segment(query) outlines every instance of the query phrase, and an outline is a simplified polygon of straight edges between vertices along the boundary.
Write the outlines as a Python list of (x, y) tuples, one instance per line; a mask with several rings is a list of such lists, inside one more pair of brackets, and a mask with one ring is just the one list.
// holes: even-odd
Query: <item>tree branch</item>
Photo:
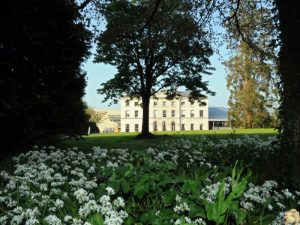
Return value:
[(140, 37), (141, 36), (143, 31), (149, 26), (158, 10), (159, 7), (161, 2), (163, 1), (161, 0), (157, 0), (155, 4), (155, 6), (150, 16), (146, 22), (143, 26), (139, 31), (139, 33), (136, 38)]
[(277, 61), (278, 59), (276, 56), (265, 51), (261, 48), (256, 45), (255, 44), (251, 39), (246, 38), (242, 30), (240, 25), (240, 21), (238, 15), (239, 10), (241, 1), (240, 0), (236, 0), (236, 6), (231, 16), (226, 17), (222, 12), (223, 11), (219, 9), (219, 11), (225, 18), (224, 23), (229, 22), (233, 19), (234, 19), (234, 23), (238, 34), (241, 38), (241, 40), (249, 46), (252, 50), (268, 57), (273, 60)]
[(217, 6), (216, 3), (217, 5), (217, 0), (213, 0), (210, 2), (211, 1), (206, 1), (207, 3), (202, 11), (203, 12), (207, 12), (205, 13), (201, 13), (200, 17), (198, 21), (199, 25), (201, 26), (206, 23), (212, 14), (214, 10)]
[(93, 0), (85, 0), (82, 4), (77, 7), (76, 10), (82, 10)]

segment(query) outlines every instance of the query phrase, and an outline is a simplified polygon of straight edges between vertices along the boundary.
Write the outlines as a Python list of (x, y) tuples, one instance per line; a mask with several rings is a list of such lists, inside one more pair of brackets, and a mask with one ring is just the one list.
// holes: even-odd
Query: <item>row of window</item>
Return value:
[[(162, 101), (161, 104), (161, 106), (165, 107), (166, 106), (175, 106), (176, 104), (176, 102), (174, 101)], [(195, 102), (183, 101), (180, 102), (181, 106), (186, 106), (189, 102), (190, 104), (190, 106), (195, 106)], [(130, 106), (130, 100), (126, 100), (125, 102), (125, 106)], [(135, 101), (134, 104), (134, 106), (142, 106), (140, 105), (142, 104), (137, 101)], [(154, 101), (153, 104), (153, 106), (159, 106), (158, 101)], [(200, 103), (199, 106), (201, 106)]]
[[(154, 110), (153, 112), (153, 116), (154, 118), (158, 118), (158, 110)], [(167, 110), (162, 110), (162, 117), (166, 118), (167, 116)], [(134, 118), (138, 118), (139, 116), (139, 112), (140, 111), (136, 110), (134, 112)], [(130, 114), (129, 110), (126, 110), (125, 112), (125, 116), (126, 118), (130, 118)], [(195, 110), (190, 110), (190, 117), (195, 117)], [(171, 117), (176, 117), (176, 112), (175, 110), (171, 110)], [(204, 112), (203, 110), (199, 110), (199, 117), (204, 117)], [(183, 110), (181, 112), (181, 117), (186, 117), (186, 112), (187, 111)]]
[[(171, 131), (175, 131), (176, 129), (176, 123), (174, 122), (173, 121), (170, 125)], [(162, 130), (160, 131), (167, 131), (166, 122), (162, 122)], [(158, 131), (158, 129), (157, 122), (154, 122), (153, 125), (153, 129), (154, 131)], [(130, 132), (130, 124), (125, 124), (125, 130), (126, 132)], [(134, 130), (135, 132), (139, 132), (139, 124), (134, 124)], [(190, 124), (190, 130), (194, 130), (196, 129), (195, 124)], [(181, 124), (180, 130), (186, 130), (186, 126), (185, 124)], [(203, 124), (200, 124), (199, 126), (199, 130), (203, 130)]]

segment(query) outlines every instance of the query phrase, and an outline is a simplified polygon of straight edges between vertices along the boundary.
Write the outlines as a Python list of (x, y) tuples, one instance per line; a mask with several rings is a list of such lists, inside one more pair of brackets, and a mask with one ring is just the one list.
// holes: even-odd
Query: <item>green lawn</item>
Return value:
[(263, 129), (238, 129), (234, 132), (227, 130), (214, 130), (192, 131), (161, 132), (157, 132), (153, 133), (158, 137), (154, 139), (144, 140), (138, 140), (134, 137), (139, 133), (115, 133), (97, 134), (93, 134), (88, 136), (84, 136), (84, 139), (75, 141), (73, 140), (67, 140), (60, 143), (57, 146), (64, 148), (73, 147), (77, 147), (81, 150), (88, 151), (94, 146), (99, 146), (105, 148), (115, 148), (144, 149), (145, 147), (152, 146), (159, 143), (176, 138), (189, 138), (194, 139), (204, 135), (210, 138), (215, 139), (221, 139), (233, 137), (242, 137), (247, 134), (248, 135), (258, 135), (263, 138), (270, 136), (276, 135), (278, 133), (272, 128), (267, 128)]

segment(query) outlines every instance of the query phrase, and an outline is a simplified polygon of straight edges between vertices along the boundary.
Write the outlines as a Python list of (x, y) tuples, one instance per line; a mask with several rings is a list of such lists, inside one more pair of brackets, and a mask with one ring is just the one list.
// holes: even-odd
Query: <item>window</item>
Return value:
[(199, 112), (199, 116), (202, 117), (203, 117), (203, 113), (204, 115), (203, 110), (200, 110)]
[(171, 125), (171, 130), (174, 131), (175, 131), (175, 122), (172, 122)]
[(196, 102), (191, 102), (190, 105), (193, 106), (194, 106), (194, 103)]
[(135, 110), (135, 118), (138, 118), (138, 110)]
[(134, 104), (135, 106), (139, 106), (138, 102), (135, 102)]
[(194, 124), (190, 124), (191, 128), (190, 126), (191, 129), (189, 130), (194, 130)]
[(181, 117), (185, 117), (185, 110), (182, 110), (181, 113)]
[(175, 110), (172, 110), (171, 112), (171, 116), (174, 117), (175, 117)]
[(175, 106), (175, 101), (172, 101), (171, 104), (171, 106)]
[(157, 104), (157, 101), (154, 101), (153, 104), (155, 106), (157, 106), (158, 102)]
[(166, 131), (166, 122), (164, 120), (162, 123), (162, 130), (165, 131)]
[(185, 105), (185, 101), (181, 101), (181, 105), (184, 106)]
[(191, 110), (190, 113), (190, 117), (194, 117), (194, 110)]
[(163, 110), (163, 117), (167, 117), (167, 113), (166, 110)]
[(156, 131), (157, 131), (157, 122), (154, 122), (153, 126), (153, 130)]
[(203, 130), (203, 124), (200, 124), (200, 130)]
[(135, 124), (135, 132), (139, 132), (139, 124)]
[(129, 124), (126, 124), (125, 127), (125, 131), (128, 132), (130, 131), (129, 126)]
[(129, 106), (129, 100), (126, 100), (125, 103), (126, 106)]
[(166, 106), (166, 101), (163, 101), (163, 106)]
[(155, 110), (154, 111), (153, 117), (156, 118), (158, 117), (158, 112), (159, 111)]
[(128, 118), (130, 117), (129, 110), (126, 110), (125, 113), (125, 117)]
[(185, 124), (181, 124), (181, 130), (185, 130)]

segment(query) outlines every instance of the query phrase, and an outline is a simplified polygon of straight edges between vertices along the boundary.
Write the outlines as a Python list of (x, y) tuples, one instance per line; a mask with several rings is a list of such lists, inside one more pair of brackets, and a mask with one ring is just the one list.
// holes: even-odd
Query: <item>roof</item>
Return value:
[(119, 109), (95, 109), (95, 111), (100, 112), (104, 112), (108, 115), (120, 115), (121, 114), (121, 110)]
[(178, 95), (182, 96), (183, 97), (189, 97), (190, 93), (189, 91), (178, 91)]
[[(177, 96), (185, 97), (189, 97), (190, 95), (190, 91), (178, 91), (177, 94)], [(165, 96), (166, 96), (164, 91), (161, 91), (155, 94), (156, 97), (160, 97), (165, 98)], [(120, 98), (129, 98), (129, 96), (125, 95)]]
[(208, 107), (209, 113), (209, 120), (214, 121), (227, 121), (228, 119), (228, 108), (222, 107)]
[(119, 114), (114, 115), (110, 114), (112, 115), (108, 115), (109, 120), (116, 123), (120, 123), (121, 117), (121, 115)]

